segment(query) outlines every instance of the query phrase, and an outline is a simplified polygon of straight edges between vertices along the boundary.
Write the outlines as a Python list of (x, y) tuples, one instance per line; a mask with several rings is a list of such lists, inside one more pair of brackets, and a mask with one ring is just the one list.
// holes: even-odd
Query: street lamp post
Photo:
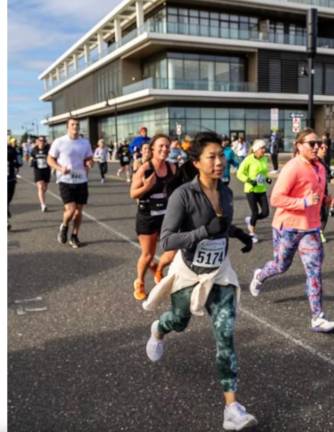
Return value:
[(313, 128), (315, 124), (314, 119), (314, 76), (315, 72), (314, 67), (314, 58), (316, 54), (317, 48), (317, 38), (318, 24), (317, 9), (313, 8), (309, 8), (307, 14), (307, 45), (308, 67), (308, 119), (307, 123), (308, 127)]

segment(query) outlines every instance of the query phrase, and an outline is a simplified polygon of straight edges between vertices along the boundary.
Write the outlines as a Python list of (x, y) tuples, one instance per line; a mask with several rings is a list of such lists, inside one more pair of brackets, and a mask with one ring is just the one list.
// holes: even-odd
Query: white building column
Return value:
[(56, 69), (56, 79), (59, 83), (60, 79), (60, 71), (58, 66)]
[(208, 89), (209, 91), (213, 91), (215, 90), (215, 86), (214, 63), (213, 61), (209, 62), (208, 63)]
[(119, 17), (117, 17), (114, 19), (115, 37), (115, 41), (118, 42), (120, 41), (122, 37), (122, 33), (120, 21)]
[(137, 0), (136, 3), (136, 19), (137, 29), (141, 28), (143, 26), (144, 22), (144, 15), (143, 4), (142, 0)]
[(77, 72), (78, 70), (78, 58), (77, 54), (75, 54), (73, 55), (73, 59), (74, 71)]
[(86, 64), (89, 64), (90, 58), (90, 52), (89, 48), (87, 44), (85, 44), (84, 47), (84, 60)]
[(68, 76), (68, 63), (65, 59), (64, 64), (64, 77), (67, 78)]
[(97, 47), (99, 58), (101, 58), (103, 51), (103, 37), (102, 32), (98, 32), (97, 35)]
[(43, 87), (46, 92), (48, 89), (48, 84), (49, 78), (47, 77), (46, 76), (43, 80)]
[(168, 84), (167, 88), (170, 89), (175, 89), (175, 79), (174, 66), (172, 60), (173, 59), (168, 59)]

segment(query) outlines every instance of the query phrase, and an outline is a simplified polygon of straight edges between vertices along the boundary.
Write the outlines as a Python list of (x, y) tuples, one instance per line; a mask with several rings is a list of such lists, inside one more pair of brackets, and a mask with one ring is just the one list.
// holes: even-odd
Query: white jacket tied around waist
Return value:
[(232, 267), (228, 255), (224, 260), (221, 266), (213, 272), (202, 274), (195, 274), (184, 262), (182, 256), (181, 251), (178, 251), (170, 266), (168, 273), (151, 291), (146, 301), (143, 302), (143, 308), (148, 311), (154, 311), (162, 301), (166, 299), (172, 294), (186, 287), (194, 286), (191, 296), (190, 310), (192, 314), (200, 316), (204, 315), (204, 310), (207, 299), (214, 284), (225, 286), (230, 284), (236, 286), (237, 290), (237, 303), (239, 303), (240, 297), (240, 288), (237, 276)]

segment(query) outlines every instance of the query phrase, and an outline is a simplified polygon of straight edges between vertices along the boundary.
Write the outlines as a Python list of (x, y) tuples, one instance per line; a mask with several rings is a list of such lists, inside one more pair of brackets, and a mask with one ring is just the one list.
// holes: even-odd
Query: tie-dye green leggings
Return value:
[[(235, 310), (236, 287), (232, 285), (224, 286), (214, 284), (210, 293), (205, 306), (212, 320), (212, 324), (216, 343), (216, 359), (219, 375), (219, 379), (223, 387), (224, 392), (236, 391), (237, 385), (237, 361), (234, 346), (234, 328), (236, 311)], [(171, 299), (172, 306), (171, 310), (161, 315), (158, 328), (162, 334), (166, 334), (172, 331), (180, 332), (186, 329), (191, 317), (190, 306), (190, 301), (193, 285), (172, 294)]]

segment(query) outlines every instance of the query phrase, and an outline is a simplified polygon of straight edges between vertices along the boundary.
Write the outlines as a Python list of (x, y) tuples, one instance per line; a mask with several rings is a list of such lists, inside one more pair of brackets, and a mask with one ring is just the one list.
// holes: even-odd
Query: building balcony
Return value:
[(147, 89), (176, 90), (212, 91), (227, 92), (257, 92), (257, 87), (256, 83), (246, 82), (232, 82), (220, 81), (198, 80), (183, 80), (159, 78), (148, 78), (123, 87), (123, 95), (127, 95), (139, 91)]
[(326, 7), (333, 8), (334, 6), (334, 0), (286, 0), (289, 2), (298, 3), (316, 6), (322, 7)]
[[(261, 32), (256, 29), (252, 30), (242, 30), (228, 27), (201, 26), (176, 22), (158, 21), (160, 22), (147, 21), (142, 27), (136, 28), (127, 34), (119, 41), (106, 46), (99, 51), (95, 50), (90, 52), (87, 61), (80, 61), (75, 68), (72, 64), (67, 70), (60, 73), (58, 79), (44, 79), (45, 90), (50, 91), (95, 63), (109, 55), (144, 33), (153, 34), (183, 35), (210, 38), (249, 41), (263, 43), (283, 44), (297, 46), (306, 46), (306, 36), (304, 35), (291, 33), (287, 34), (271, 32)], [(326, 38), (318, 37), (318, 47), (334, 49), (334, 38)], [(334, 1), (334, 0), (319, 0), (319, 2)]]

